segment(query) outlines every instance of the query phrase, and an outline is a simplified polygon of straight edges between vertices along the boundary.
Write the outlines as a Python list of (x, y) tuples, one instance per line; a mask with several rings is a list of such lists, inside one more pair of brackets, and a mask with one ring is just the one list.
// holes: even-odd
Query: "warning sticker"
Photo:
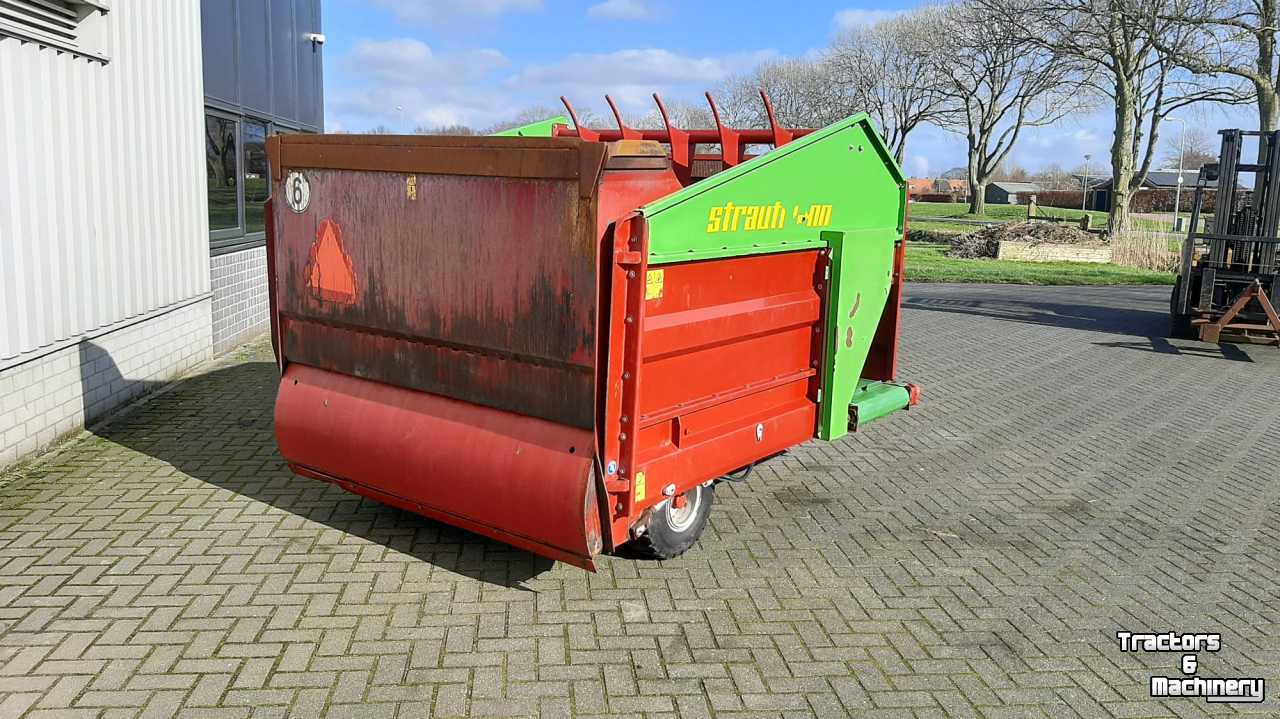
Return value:
[(645, 498), (646, 490), (646, 481), (645, 472), (641, 471), (641, 472), (636, 473), (634, 480), (635, 488), (635, 501), (641, 501)]
[(655, 270), (648, 270), (646, 276), (646, 289), (645, 300), (659, 299), (663, 297), (664, 274), (664, 270), (659, 269)]

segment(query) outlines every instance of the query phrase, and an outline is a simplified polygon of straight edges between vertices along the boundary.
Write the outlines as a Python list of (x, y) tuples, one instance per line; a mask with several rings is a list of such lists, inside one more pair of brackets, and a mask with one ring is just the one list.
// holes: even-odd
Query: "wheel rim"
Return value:
[(673, 501), (667, 501), (663, 514), (666, 524), (674, 532), (681, 533), (689, 529), (696, 520), (701, 502), (703, 488), (699, 485), (694, 489), (685, 493), (685, 505), (681, 508), (676, 508)]

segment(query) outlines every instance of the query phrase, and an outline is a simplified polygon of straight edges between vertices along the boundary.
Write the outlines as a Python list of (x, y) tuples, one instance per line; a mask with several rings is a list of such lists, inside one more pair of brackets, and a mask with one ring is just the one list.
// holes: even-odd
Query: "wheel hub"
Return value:
[(699, 485), (677, 498), (684, 501), (678, 502), (673, 500), (666, 503), (662, 513), (667, 526), (674, 532), (683, 532), (690, 528), (696, 519), (702, 498), (702, 487)]

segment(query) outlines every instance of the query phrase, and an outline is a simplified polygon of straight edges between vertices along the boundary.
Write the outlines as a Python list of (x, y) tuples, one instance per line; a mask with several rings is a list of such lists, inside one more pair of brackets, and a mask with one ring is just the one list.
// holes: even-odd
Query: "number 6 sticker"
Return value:
[(284, 191), (288, 205), (293, 212), (300, 214), (306, 211), (309, 205), (310, 195), (310, 188), (309, 181), (302, 173), (295, 171), (289, 173), (284, 182)]

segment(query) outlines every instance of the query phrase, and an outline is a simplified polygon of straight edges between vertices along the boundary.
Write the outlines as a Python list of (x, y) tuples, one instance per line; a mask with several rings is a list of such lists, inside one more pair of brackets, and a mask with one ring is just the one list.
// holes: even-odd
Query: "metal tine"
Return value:
[(656, 104), (665, 127), (672, 160), (673, 168), (682, 184), (688, 184), (691, 180), (694, 149), (689, 140), (689, 134), (686, 130), (674, 127), (671, 121), (668, 110), (656, 91), (652, 96)]
[(794, 139), (793, 133), (781, 127), (777, 121), (773, 106), (767, 93), (764, 89), (760, 89), (759, 93), (764, 105), (770, 128), (774, 139), (774, 143), (775, 148), (780, 147)]
[(610, 95), (606, 94), (605, 99), (617, 123), (622, 138), (630, 140), (635, 139), (641, 139), (642, 135), (639, 131), (626, 126), (623, 120), (620, 112), (616, 104)]
[(584, 126), (579, 119), (575, 110), (567, 97), (562, 95), (560, 99), (570, 117), (579, 138), (584, 141), (591, 142), (600, 140), (600, 134)]
[(740, 164), (742, 160), (742, 149), (739, 143), (739, 135), (737, 130), (725, 127), (721, 120), (718, 108), (710, 92), (706, 91), (704, 95), (709, 104), (720, 140), (721, 161), (727, 168)]

